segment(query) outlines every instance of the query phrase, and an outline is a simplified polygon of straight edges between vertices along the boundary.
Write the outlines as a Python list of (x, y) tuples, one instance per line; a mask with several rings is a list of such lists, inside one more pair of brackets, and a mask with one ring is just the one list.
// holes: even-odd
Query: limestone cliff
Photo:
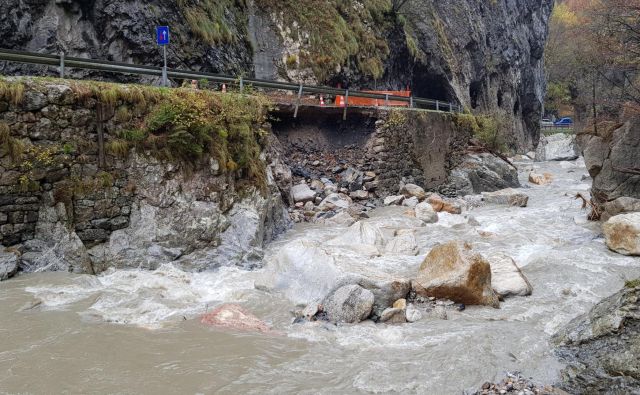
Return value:
[[(542, 57), (553, 0), (526, 0), (504, 1), (469, 0), (452, 2), (432, 1), (410, 1), (400, 10), (393, 10), (388, 0), (350, 1), (281, 0), (216, 1), (166, 0), (141, 1), (137, 0), (93, 1), (57, 0), (34, 2), (7, 0), (0, 3), (0, 36), (3, 47), (48, 52), (65, 52), (72, 55), (148, 64), (161, 64), (160, 52), (154, 41), (154, 25), (169, 24), (174, 32), (174, 44), (169, 47), (169, 66), (229, 73), (244, 73), (259, 77), (347, 85), (354, 88), (411, 88), (415, 95), (463, 104), (472, 111), (496, 114), (504, 119), (511, 147), (523, 150), (537, 144), (539, 133), (538, 127), (545, 87)], [(0, 72), (10, 73), (20, 70), (44, 72), (42, 68), (6, 65), (0, 67)]]

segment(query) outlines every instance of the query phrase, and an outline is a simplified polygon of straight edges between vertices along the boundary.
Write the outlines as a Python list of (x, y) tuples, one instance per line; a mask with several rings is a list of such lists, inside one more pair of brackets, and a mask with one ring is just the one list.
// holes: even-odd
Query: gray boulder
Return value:
[(512, 187), (520, 187), (517, 170), (513, 167), (503, 160), (489, 153), (484, 153), (480, 154), (467, 156), (462, 163), (453, 170), (449, 179), (449, 183), (446, 188), (455, 191), (456, 195), (463, 196), (485, 192), (491, 192)]
[(357, 323), (366, 319), (371, 313), (374, 302), (374, 296), (372, 292), (363, 288), (358, 285), (352, 284), (340, 288), (336, 290), (325, 299), (323, 303), (324, 311), (327, 315), (328, 321), (339, 323)]
[[(597, 136), (593, 131), (578, 135), (578, 142), (584, 156), (587, 169), (593, 179), (592, 190), (592, 200), (605, 212), (604, 221), (617, 212), (608, 213), (608, 203), (623, 197), (640, 199), (640, 147), (640, 117), (636, 116), (629, 119), (620, 127), (612, 131), (599, 129)], [(637, 211), (633, 209), (629, 211)]]
[(579, 155), (578, 152), (578, 147), (576, 143), (576, 137), (573, 135), (560, 133), (549, 136), (542, 136), (536, 152), (535, 159), (537, 162), (548, 161), (564, 161), (577, 159)]
[(0, 281), (6, 280), (10, 278), (16, 274), (18, 269), (19, 259), (18, 255), (12, 252), (5, 251), (4, 247), (0, 246)]
[(562, 373), (562, 389), (575, 394), (640, 394), (640, 312), (638, 308), (640, 301), (640, 284), (636, 281), (627, 285), (623, 290), (600, 302), (589, 312), (575, 319), (557, 333), (552, 339), (556, 346), (556, 353), (567, 366)]

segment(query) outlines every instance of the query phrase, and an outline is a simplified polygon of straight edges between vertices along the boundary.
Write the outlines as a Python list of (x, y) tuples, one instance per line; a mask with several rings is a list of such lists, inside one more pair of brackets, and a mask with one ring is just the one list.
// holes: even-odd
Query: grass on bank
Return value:
[(628, 288), (633, 288), (640, 287), (640, 278), (638, 279), (630, 280), (625, 282), (625, 287)]
[(337, 67), (352, 63), (365, 75), (380, 79), (384, 72), (384, 63), (390, 52), (385, 35), (399, 22), (391, 12), (391, 2), (387, 0), (372, 0), (365, 2), (356, 2), (348, 0), (331, 0), (327, 1), (307, 0), (256, 0), (259, 6), (280, 18), (291, 39), (302, 42), (303, 48), (296, 63), (291, 62), (290, 67), (298, 65), (303, 68), (310, 68), (321, 82), (335, 72)]
[[(259, 159), (267, 133), (261, 128), (266, 120), (270, 104), (266, 97), (259, 95), (243, 95), (202, 90), (161, 88), (139, 85), (109, 83), (90, 81), (65, 81), (71, 89), (72, 101), (75, 105), (91, 109), (100, 104), (107, 120), (113, 120), (111, 130), (107, 130), (106, 153), (125, 159), (133, 149), (161, 160), (179, 163), (189, 172), (207, 164), (210, 157), (218, 161), (223, 172), (235, 175), (237, 179), (252, 181), (255, 185), (264, 190), (266, 179), (264, 162)], [(26, 89), (46, 92), (50, 78), (31, 78), (27, 79), (0, 79), (0, 99), (18, 106), (22, 100)], [(22, 142), (11, 136), (8, 125), (0, 123), (0, 150), (9, 154), (14, 162), (25, 161)], [(73, 148), (82, 156), (82, 145)], [(59, 151), (65, 152), (62, 142)]]

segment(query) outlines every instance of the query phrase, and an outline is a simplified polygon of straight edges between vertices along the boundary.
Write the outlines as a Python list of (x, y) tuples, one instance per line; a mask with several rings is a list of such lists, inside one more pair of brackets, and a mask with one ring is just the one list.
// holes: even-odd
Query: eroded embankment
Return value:
[(263, 244), (286, 227), (286, 219), (277, 183), (287, 189), (287, 178), (272, 139), (266, 119), (268, 102), (260, 97), (179, 89), (171, 90), (139, 86), (43, 79), (8, 79), (0, 81), (0, 245), (11, 247), (21, 255), (20, 269), (27, 271), (47, 269), (95, 273), (111, 266), (154, 268), (165, 262), (176, 261), (185, 268), (198, 270), (230, 263), (249, 265), (259, 260)]
[[(295, 187), (290, 201), (304, 212), (292, 215), (295, 221), (315, 221), (324, 217), (331, 204), (339, 200), (342, 206), (352, 208), (352, 212), (366, 210), (380, 205), (385, 197), (397, 194), (403, 184), (416, 184), (431, 190), (439, 190), (447, 182), (452, 169), (461, 163), (467, 144), (472, 136), (472, 130), (460, 119), (471, 116), (426, 111), (349, 109), (346, 121), (342, 117), (342, 109), (324, 109), (304, 108), (295, 120), (288, 109), (275, 111), (278, 121), (273, 124), (274, 133), (285, 148), (285, 160), (292, 170)], [(306, 183), (309, 188), (297, 185)]]

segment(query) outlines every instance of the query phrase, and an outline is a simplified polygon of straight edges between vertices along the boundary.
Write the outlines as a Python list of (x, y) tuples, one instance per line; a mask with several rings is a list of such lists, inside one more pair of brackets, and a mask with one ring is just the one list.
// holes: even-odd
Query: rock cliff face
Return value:
[(637, 281), (629, 282), (623, 290), (604, 300), (597, 305), (588, 313), (573, 320), (554, 337), (554, 341), (558, 347), (556, 353), (569, 365), (562, 373), (562, 388), (572, 393), (581, 394), (640, 394), (640, 315), (637, 310), (640, 299), (640, 285)]
[(621, 213), (632, 212), (640, 210), (640, 134), (638, 130), (640, 126), (640, 115), (635, 114), (631, 116), (623, 123), (608, 128), (604, 127), (599, 128), (597, 133), (591, 130), (587, 130), (578, 136), (578, 142), (584, 156), (587, 169), (593, 179), (592, 193), (592, 199), (603, 214), (602, 219), (606, 220), (612, 216)]
[[(140, 140), (132, 126), (157, 122), (147, 112), (169, 116), (160, 105), (143, 104), (145, 100), (140, 89), (105, 83), (92, 92), (90, 84), (28, 79), (0, 82), (3, 91), (14, 91), (12, 99), (0, 97), (0, 252), (7, 246), (20, 254), (20, 269), (24, 271), (59, 270), (89, 273), (100, 272), (110, 267), (156, 268), (163, 263), (173, 262), (186, 270), (203, 270), (223, 265), (254, 266), (260, 262), (263, 245), (285, 230), (289, 222), (278, 185), (288, 194), (292, 174), (280, 159), (278, 142), (268, 131), (269, 125), (260, 122), (239, 125), (254, 139), (261, 135), (256, 164), (265, 171), (256, 171), (253, 177), (230, 157), (226, 163), (207, 153), (198, 160), (187, 163), (177, 157), (160, 157), (157, 144), (177, 139), (173, 151), (192, 140), (182, 129), (166, 135), (166, 124), (158, 134), (149, 134), (146, 141), (136, 145), (127, 145), (124, 141)], [(213, 94), (213, 100), (233, 100), (232, 95), (217, 99), (215, 94), (176, 90), (162, 102), (178, 106), (177, 98), (184, 93), (189, 103)], [(101, 110), (100, 101), (112, 96), (103, 92), (120, 92), (113, 103), (113, 111)], [(231, 123), (223, 144), (230, 150), (245, 144), (231, 136)], [(148, 101), (161, 90), (148, 88)], [(247, 106), (260, 104), (243, 97)]]
[[(8, 0), (0, 3), (0, 35), (4, 47), (47, 52), (65, 52), (70, 55), (149, 64), (161, 64), (161, 53), (154, 40), (154, 25), (167, 24), (173, 28), (175, 45), (169, 47), (169, 66), (228, 73), (244, 72), (262, 78), (282, 78), (287, 80), (347, 85), (354, 88), (411, 88), (414, 95), (462, 104), (474, 111), (498, 114), (512, 133), (508, 136), (512, 147), (524, 150), (538, 144), (539, 122), (545, 86), (542, 60), (548, 20), (554, 0), (520, 0), (500, 1), (468, 0), (454, 3), (435, 1), (409, 2), (396, 13), (386, 1), (318, 3), (309, 0), (275, 2), (270, 0), (201, 2), (166, 0), (142, 1), (138, 0), (92, 1), (57, 0), (39, 1)], [(4, 65), (0, 70), (8, 73), (23, 70), (44, 72), (42, 68)]]

